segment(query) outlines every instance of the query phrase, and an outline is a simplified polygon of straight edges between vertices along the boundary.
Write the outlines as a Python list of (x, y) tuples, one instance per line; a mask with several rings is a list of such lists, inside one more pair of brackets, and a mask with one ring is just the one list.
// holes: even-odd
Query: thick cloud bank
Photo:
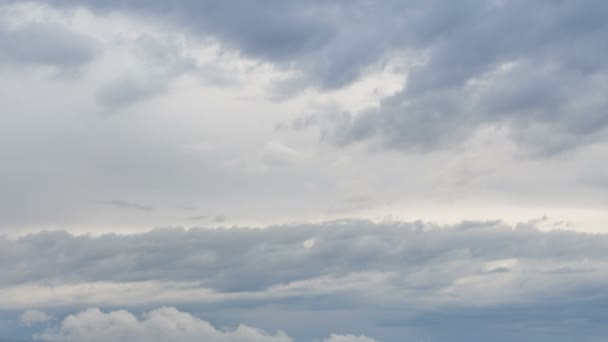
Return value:
[[(497, 341), (520, 340), (529, 341), (581, 339), (586, 341), (608, 333), (601, 321), (608, 317), (606, 287), (608, 283), (608, 236), (562, 231), (541, 232), (529, 223), (513, 227), (496, 222), (466, 222), (459, 225), (443, 227), (420, 223), (373, 223), (365, 221), (340, 221), (317, 224), (251, 229), (164, 229), (136, 235), (76, 236), (60, 232), (35, 233), (15, 240), (0, 239), (0, 257), (3, 273), (0, 286), (0, 305), (2, 310), (78, 310), (93, 306), (112, 309), (174, 306), (223, 326), (235, 326), (241, 323), (271, 331), (282, 329), (295, 338), (320, 338), (335, 332), (352, 336), (367, 335), (383, 341), (399, 341), (402, 335), (441, 341), (448, 335), (455, 341), (488, 337), (499, 331), (505, 335)], [(91, 310), (76, 316), (76, 321), (91, 316), (129, 318), (137, 327), (162, 314), (183, 318), (197, 326), (203, 323), (168, 309), (148, 314), (141, 323), (125, 313), (104, 314)], [(74, 317), (64, 321), (64, 341), (81, 330), (69, 330)]]

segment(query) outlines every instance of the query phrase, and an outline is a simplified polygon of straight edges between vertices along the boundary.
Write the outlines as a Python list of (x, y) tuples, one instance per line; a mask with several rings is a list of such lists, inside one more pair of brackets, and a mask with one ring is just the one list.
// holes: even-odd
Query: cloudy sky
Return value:
[(229, 342), (608, 341), (608, 293), (608, 46), (608, 2), (599, 0), (325, 1), (88, 0), (0, 1), (0, 341), (109, 342), (204, 341)]

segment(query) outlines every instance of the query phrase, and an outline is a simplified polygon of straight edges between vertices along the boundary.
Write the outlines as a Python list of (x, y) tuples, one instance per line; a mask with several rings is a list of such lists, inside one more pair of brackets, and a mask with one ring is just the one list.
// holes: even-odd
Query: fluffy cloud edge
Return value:
[[(241, 324), (233, 330), (222, 330), (216, 328), (206, 321), (172, 307), (162, 307), (145, 313), (138, 317), (129, 311), (121, 310), (104, 312), (97, 308), (90, 308), (68, 316), (58, 326), (50, 328), (34, 335), (34, 339), (39, 341), (64, 342), (88, 341), (93, 342), (131, 342), (180, 341), (187, 342), (191, 341), (224, 342), (293, 342), (293, 339), (284, 332), (280, 330), (272, 334), (260, 329)], [(343, 335), (332, 334), (323, 342), (378, 342), (365, 336)]]

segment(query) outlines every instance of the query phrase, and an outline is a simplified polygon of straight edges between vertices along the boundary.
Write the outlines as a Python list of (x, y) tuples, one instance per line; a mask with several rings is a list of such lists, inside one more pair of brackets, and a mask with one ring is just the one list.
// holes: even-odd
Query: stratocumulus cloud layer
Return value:
[[(561, 231), (541, 232), (529, 223), (513, 227), (496, 222), (468, 222), (453, 226), (437, 226), (421, 223), (373, 223), (365, 221), (341, 221), (321, 224), (254, 229), (184, 230), (164, 229), (136, 235), (76, 236), (62, 232), (37, 233), (14, 240), (2, 239), (1, 258), (4, 270), (0, 294), (0, 308), (7, 313), (34, 307), (43, 312), (83, 312), (65, 319), (58, 328), (37, 335), (62, 341), (77, 341), (88, 328), (102, 342), (119, 333), (134, 337), (128, 341), (148, 340), (154, 317), (184, 320), (193, 328), (178, 329), (185, 339), (216, 333), (218, 341), (255, 330), (217, 331), (198, 319), (209, 319), (213, 325), (233, 327), (243, 324), (271, 331), (282, 330), (297, 340), (317, 339), (335, 333), (356, 336), (364, 334), (382, 341), (401, 341), (401, 336), (441, 342), (447, 335), (453, 341), (487, 338), (498, 331), (502, 335), (491, 339), (501, 341), (523, 338), (531, 341), (580, 339), (586, 341), (607, 333), (601, 321), (606, 317), (608, 261), (605, 251), (608, 246), (607, 236)], [(141, 322), (127, 312), (104, 313), (88, 307), (129, 310), (135, 313), (169, 305), (187, 313), (165, 308), (142, 315)], [(104, 321), (116, 324), (116, 330), (106, 329)], [(285, 339), (285, 335), (268, 335), (277, 340)], [(331, 341), (342, 341), (341, 337), (329, 337)], [(89, 319), (96, 322), (92, 327), (86, 323)], [(580, 337), (580, 329), (584, 329), (587, 335)]]

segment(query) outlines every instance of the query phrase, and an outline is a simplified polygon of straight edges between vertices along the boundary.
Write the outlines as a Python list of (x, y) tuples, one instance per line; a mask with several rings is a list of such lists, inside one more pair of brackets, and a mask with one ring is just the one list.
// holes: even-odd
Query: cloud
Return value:
[(38, 310), (27, 310), (22, 314), (21, 319), (21, 323), (27, 326), (31, 326), (39, 323), (43, 323), (48, 321), (50, 320), (50, 316), (46, 313)]
[(144, 314), (141, 319), (126, 311), (116, 311), (104, 313), (97, 309), (89, 309), (66, 317), (56, 331), (49, 331), (35, 336), (36, 340), (59, 342), (78, 342), (82, 341), (101, 342), (155, 342), (176, 341), (243, 342), (289, 342), (293, 341), (283, 332), (278, 332), (274, 335), (268, 334), (260, 330), (242, 325), (231, 331), (219, 331), (207, 322), (170, 307), (164, 307)]
[[(89, 66), (79, 82), (54, 82), (34, 73), (4, 68), (2, 80), (4, 114), (2, 121), (2, 154), (18, 162), (2, 171), (4, 200), (0, 206), (1, 226), (10, 231), (64, 227), (98, 232), (120, 222), (121, 229), (140, 230), (155, 226), (192, 225), (193, 221), (172, 209), (184, 203), (194, 204), (210, 215), (228, 213), (231, 222), (283, 222), (287, 220), (330, 219), (339, 215), (358, 216), (382, 210), (382, 215), (406, 210), (409, 219), (423, 217), (415, 211), (437, 205), (453, 208), (446, 197), (482, 202), (485, 208), (460, 217), (480, 217), (513, 198), (525, 208), (524, 200), (556, 212), (566, 202), (585, 211), (592, 200), (601, 216), (602, 192), (594, 185), (606, 183), (599, 177), (587, 177), (593, 160), (603, 160), (603, 154), (582, 150), (552, 165), (535, 165), (512, 154), (531, 152), (502, 139), (512, 139), (546, 154), (602, 140), (603, 110), (594, 111), (597, 116), (558, 114), (567, 107), (533, 104), (564, 99), (581, 88), (559, 78), (586, 74), (552, 72), (551, 62), (545, 68), (522, 58), (493, 65), (486, 71), (473, 75), (464, 90), (474, 98), (476, 113), (451, 110), (469, 97), (453, 91), (452, 101), (435, 101), (442, 92), (430, 91), (414, 96), (413, 87), (421, 88), (417, 79), (432, 71), (439, 43), (450, 41), (432, 19), (443, 13), (446, 26), (460, 28), (487, 17), (504, 15), (498, 11), (476, 15), (478, 9), (466, 2), (453, 13), (475, 19), (451, 22), (449, 4), (435, 2), (373, 3), (356, 1), (346, 7), (338, 2), (283, 4), (285, 11), (265, 19), (274, 9), (234, 2), (218, 5), (217, 10), (237, 17), (237, 6), (251, 6), (250, 14), (266, 26), (293, 15), (305, 19), (307, 11), (326, 13), (310, 21), (336, 18), (327, 24), (327, 41), (309, 53), (259, 55), (216, 32), (241, 23), (231, 17), (222, 23), (211, 21), (206, 2), (148, 2), (128, 1), (70, 2), (79, 9), (59, 7), (69, 2), (47, 1), (42, 5), (17, 5), (23, 13), (48, 19), (53, 25), (95, 38), (104, 54)], [(338, 91), (310, 90), (276, 104), (264, 98), (266, 86), (285, 74), (306, 74), (306, 87), (323, 82), (314, 76), (312, 64), (348, 64), (348, 59), (335, 58), (329, 51), (348, 49), (348, 41), (375, 35), (369, 49), (381, 43), (377, 53), (390, 56), (390, 62), (375, 58), (382, 70), (396, 68), (405, 89), (375, 109), (336, 116), (336, 122), (327, 123), (333, 113), (340, 113), (349, 108), (369, 108), (358, 103), (378, 84), (387, 84), (383, 76), (376, 80), (376, 65), (357, 66), (370, 74)], [(158, 208), (151, 216), (108, 206), (103, 212), (82, 199), (120, 199), (139, 198)], [(223, 88), (197, 81), (205, 62), (244, 82)], [(343, 146), (360, 141), (407, 152), (399, 155), (365, 146), (341, 148), (317, 143), (317, 126), (323, 126), (326, 140)], [(549, 109), (559, 118), (550, 123), (548, 115), (508, 114), (532, 106)], [(596, 86), (583, 91), (590, 103), (604, 101), (599, 73)], [(493, 143), (473, 145), (466, 141), (480, 131), (490, 132)], [(193, 146), (202, 140), (211, 141), (214, 149), (199, 153), (183, 146)], [(271, 130), (278, 120), (293, 128), (276, 132)], [(336, 160), (351, 159), (350, 166), (334, 167)], [(367, 188), (352, 192), (352, 183), (365, 184)], [(580, 212), (563, 214), (566, 219), (578, 219)], [(425, 153), (442, 147), (450, 149), (436, 154)], [(259, 37), (248, 32), (252, 47)], [(507, 1), (504, 16), (514, 11)], [(349, 89), (361, 82), (366, 90)], [(417, 34), (437, 39), (413, 39)], [(558, 86), (555, 95), (544, 91)], [(380, 31), (383, 25), (399, 27)], [(494, 202), (483, 195), (491, 191)], [(425, 28), (409, 30), (409, 24)], [(501, 111), (491, 117), (480, 114)], [(493, 217), (512, 218), (494, 212)], [(383, 41), (398, 33), (398, 39)], [(547, 16), (556, 14), (547, 7)], [(434, 114), (427, 117), (424, 107)]]
[[(446, 147), (466, 140), (484, 126), (506, 126), (512, 139), (536, 155), (550, 155), (599, 140), (608, 123), (606, 93), (607, 64), (602, 57), (607, 53), (603, 39), (608, 32), (608, 25), (604, 19), (608, 11), (606, 3), (600, 0), (578, 3), (549, 1), (464, 1), (457, 4), (440, 1), (375, 3), (356, 1), (347, 5), (339, 2), (278, 2), (262, 5), (240, 1), (218, 4), (214, 2), (185, 0), (170, 3), (159, 1), (88, 1), (58, 0), (50, 2), (59, 6), (87, 6), (96, 11), (118, 10), (137, 15), (144, 14), (186, 29), (196, 37), (213, 38), (225, 47), (296, 73), (301, 80), (292, 83), (310, 85), (321, 88), (340, 88), (355, 82), (371, 68), (383, 66), (392, 56), (403, 54), (414, 61), (404, 68), (408, 78), (403, 90), (383, 102), (380, 108), (355, 115), (335, 128), (334, 141), (341, 144), (376, 138), (387, 148), (409, 151), (426, 151)], [(174, 14), (167, 19), (166, 12)]]
[(375, 339), (369, 338), (365, 336), (343, 335), (339, 335), (333, 334), (327, 339), (323, 341), (328, 342), (377, 342)]
[[(62, 6), (85, 6), (100, 11), (124, 10), (132, 13), (151, 15), (161, 19), (167, 11), (174, 13), (176, 21), (172, 23), (186, 28), (197, 35), (219, 39), (225, 47), (236, 49), (251, 57), (270, 61), (287, 68), (296, 60), (305, 68), (322, 79), (325, 86), (336, 86), (357, 77), (358, 70), (350, 67), (350, 63), (340, 63), (328, 61), (323, 64), (314, 62), (320, 54), (331, 52), (331, 37), (336, 34), (336, 23), (332, 22), (340, 16), (342, 9), (330, 5), (316, 4), (308, 5), (291, 2), (274, 1), (271, 5), (260, 6), (244, 2), (220, 4), (204, 1), (181, 1), (172, 5), (159, 1), (125, 3), (114, 1), (109, 1), (102, 4), (97, 2), (80, 2), (59, 0), (50, 2)], [(363, 56), (358, 53), (349, 54), (343, 53), (342, 57), (349, 57), (351, 61), (358, 63)], [(351, 45), (359, 47), (360, 42), (352, 42)]]
[(534, 155), (551, 155), (601, 139), (608, 123), (608, 101), (600, 95), (606, 91), (607, 63), (597, 58), (606, 52), (596, 44), (608, 31), (608, 27), (599, 14), (608, 12), (605, 3), (593, 2), (584, 5), (543, 1), (532, 3), (522, 1), (449, 4), (431, 1), (419, 6), (411, 5), (411, 16), (405, 13), (405, 27), (413, 39), (403, 45), (424, 52), (422, 61), (408, 70), (407, 82), (403, 90), (383, 101), (379, 108), (355, 115), (334, 127), (334, 140), (340, 145), (377, 138), (383, 146), (391, 149), (424, 152), (455, 145), (470, 138), (484, 126), (507, 127), (511, 139)]
[(111, 109), (128, 106), (167, 92), (172, 81), (185, 73), (191, 73), (199, 67), (195, 58), (184, 51), (184, 47), (175, 41), (178, 38), (167, 35), (161, 35), (141, 34), (130, 41), (130, 53), (137, 62), (128, 69), (125, 74), (104, 84), (97, 92), (97, 99), (100, 104)]
[[(595, 336), (607, 332), (596, 318), (605, 316), (604, 303), (608, 303), (604, 289), (608, 284), (607, 236), (566, 231), (541, 232), (530, 223), (510, 226), (497, 222), (466, 222), (452, 226), (440, 226), (418, 222), (409, 223), (387, 222), (377, 224), (365, 221), (338, 221), (328, 223), (252, 229), (248, 228), (175, 230), (165, 229), (134, 235), (77, 236), (60, 232), (33, 233), (15, 240), (0, 239), (0, 267), (5, 270), (0, 281), (0, 309), (14, 310), (36, 307), (49, 311), (64, 308), (81, 309), (92, 306), (137, 308), (168, 305), (189, 308), (226, 325), (246, 322), (266, 329), (279, 327), (298, 337), (326, 336), (335, 331), (353, 332), (386, 341), (398, 341), (397, 336), (429, 337), (451, 330), (455, 341), (472, 339), (472, 327), (483, 317), (484, 328), (477, 331), (478, 336), (487, 336), (498, 329), (505, 329), (505, 340), (540, 334), (541, 338), (575, 336), (583, 329)], [(309, 332), (295, 317), (304, 317), (317, 328)]]
[(209, 218), (209, 216), (205, 215), (197, 215), (195, 216), (191, 216), (187, 218), (190, 220), (205, 220)]
[(270, 141), (263, 147), (261, 158), (264, 164), (270, 167), (279, 167), (288, 166), (298, 162), (302, 157), (300, 153), (294, 149), (284, 144), (279, 141)]
[[(185, 312), (180, 311), (172, 307), (163, 307), (143, 313), (140, 318), (125, 310), (112, 311), (106, 313), (96, 308), (90, 308), (66, 317), (58, 327), (50, 328), (43, 332), (34, 335), (35, 340), (58, 342), (78, 342), (82, 341), (101, 342), (163, 342), (168, 341), (245, 342), (290, 342), (294, 341), (282, 331), (270, 334), (262, 330), (243, 325), (239, 325), (236, 329), (219, 330), (207, 322)], [(377, 342), (376, 340), (363, 336), (331, 334), (324, 342)]]
[(103, 86), (97, 94), (97, 98), (100, 103), (105, 106), (111, 108), (119, 107), (129, 105), (148, 98), (161, 94), (166, 91), (165, 84), (164, 82), (156, 83), (143, 80), (123, 79), (115, 80)]
[(4, 18), (0, 17), (0, 64), (53, 66), (63, 68), (76, 68), (91, 62), (96, 56), (96, 43), (91, 37), (72, 31), (62, 26), (44, 23), (29, 23), (16, 27), (8, 27), (2, 22)]
[(131, 209), (139, 211), (152, 211), (155, 209), (152, 206), (138, 203), (131, 202), (123, 200), (113, 199), (115, 200), (95, 200), (90, 202), (94, 203), (124, 209)]
[[(0, 282), (4, 286), (28, 283), (54, 284), (87, 282), (180, 281), (194, 281), (209, 289), (220, 292), (249, 292), (264, 291), (287, 285), (308, 286), (306, 281), (324, 278), (337, 282), (362, 272), (399, 275), (404, 281), (417, 272), (437, 267), (436, 276), (441, 278), (444, 269), (445, 282), (433, 277), (427, 280), (438, 283), (424, 290), (433, 291), (451, 284), (457, 289), (468, 289), (451, 283), (462, 277), (489, 281), (494, 278), (474, 278), (488, 270), (487, 264), (506, 259), (520, 260), (515, 266), (495, 263), (493, 267), (510, 267), (509, 277), (535, 276), (550, 288), (559, 285), (542, 275), (564, 266), (592, 270), (585, 279), (579, 277), (579, 281), (599, 281), (607, 258), (604, 251), (608, 242), (606, 236), (563, 231), (543, 232), (523, 226), (512, 227), (496, 222), (466, 222), (460, 225), (444, 227), (418, 223), (396, 223), (376, 224), (365, 221), (339, 221), (319, 224), (267, 228), (262, 230), (243, 228), (210, 230), (202, 229), (181, 230), (161, 229), (134, 235), (77, 236), (62, 232), (45, 232), (27, 235), (16, 240), (1, 239), (0, 261), (6, 270)], [(532, 289), (505, 289), (509, 292), (527, 291)], [(306, 249), (306, 242), (311, 240), (315, 243)], [(476, 299), (481, 301), (485, 298), (479, 293)], [(501, 300), (488, 295), (488, 300)], [(554, 289), (566, 290), (562, 285)], [(310, 290), (322, 290), (313, 286)]]

